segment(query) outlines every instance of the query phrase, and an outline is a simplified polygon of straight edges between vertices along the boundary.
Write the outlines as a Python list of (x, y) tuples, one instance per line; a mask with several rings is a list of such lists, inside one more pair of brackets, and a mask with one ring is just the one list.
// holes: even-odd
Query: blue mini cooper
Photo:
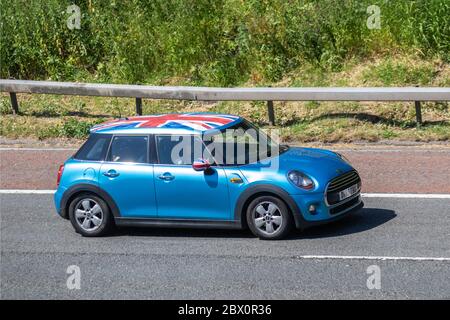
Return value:
[(241, 117), (230, 115), (206, 113), (187, 113), (132, 117), (114, 120), (93, 127), (89, 138), (78, 151), (59, 168), (56, 194), (54, 198), (58, 214), (70, 220), (76, 231), (84, 236), (104, 236), (116, 226), (134, 226), (249, 229), (254, 234), (262, 239), (279, 239), (285, 237), (293, 227), (301, 229), (339, 219), (363, 207), (360, 195), (361, 181), (357, 172), (342, 155), (328, 150), (305, 148), (296, 148), (278, 144), (266, 134)]

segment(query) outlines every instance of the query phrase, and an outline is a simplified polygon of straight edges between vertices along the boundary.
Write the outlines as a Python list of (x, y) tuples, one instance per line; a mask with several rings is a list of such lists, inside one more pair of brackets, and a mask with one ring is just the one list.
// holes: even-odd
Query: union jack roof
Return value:
[(233, 125), (241, 120), (239, 116), (223, 114), (207, 113), (177, 113), (175, 114), (169, 114), (151, 115), (130, 117), (119, 119), (117, 119), (93, 126), (90, 131), (94, 133), (120, 129), (159, 128), (181, 129), (185, 129), (197, 131), (204, 131), (223, 128)]

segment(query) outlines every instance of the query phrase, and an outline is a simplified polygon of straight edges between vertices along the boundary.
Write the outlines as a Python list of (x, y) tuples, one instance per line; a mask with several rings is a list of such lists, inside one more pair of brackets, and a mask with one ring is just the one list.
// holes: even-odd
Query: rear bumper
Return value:
[(66, 189), (66, 188), (60, 186), (56, 191), (53, 197), (54, 199), (54, 203), (57, 214), (64, 218), (67, 219), (65, 209), (62, 205), (62, 198)]

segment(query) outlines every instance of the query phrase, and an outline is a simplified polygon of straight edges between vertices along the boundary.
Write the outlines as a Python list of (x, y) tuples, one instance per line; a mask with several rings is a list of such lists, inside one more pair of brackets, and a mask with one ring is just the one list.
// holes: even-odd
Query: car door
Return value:
[(157, 217), (157, 211), (155, 197), (155, 190), (153, 178), (153, 164), (149, 163), (149, 135), (115, 135), (112, 139), (106, 161), (101, 165), (99, 181), (100, 187), (112, 197), (119, 209), (122, 217)]
[[(155, 135), (158, 160), (154, 167), (156, 198), (159, 218), (194, 219), (223, 220), (233, 219), (229, 209), (229, 204), (227, 178), (223, 169), (219, 167), (212, 167), (211, 170), (203, 171), (196, 171), (192, 168), (194, 141), (202, 142), (193, 136)], [(191, 144), (191, 148), (180, 148), (180, 144), (182, 140)]]

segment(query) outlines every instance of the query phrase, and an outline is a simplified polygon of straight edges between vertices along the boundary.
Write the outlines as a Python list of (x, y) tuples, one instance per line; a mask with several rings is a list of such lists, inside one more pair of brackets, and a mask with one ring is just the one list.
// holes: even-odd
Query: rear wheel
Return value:
[(69, 215), (71, 223), (77, 232), (84, 236), (90, 237), (103, 236), (108, 234), (115, 225), (108, 206), (104, 200), (93, 194), (81, 194), (73, 199), (69, 207)]
[(261, 239), (273, 240), (283, 238), (288, 235), (292, 227), (292, 217), (287, 207), (283, 201), (278, 198), (271, 196), (262, 196), (253, 200), (248, 207), (247, 212), (247, 222), (251, 232)]

